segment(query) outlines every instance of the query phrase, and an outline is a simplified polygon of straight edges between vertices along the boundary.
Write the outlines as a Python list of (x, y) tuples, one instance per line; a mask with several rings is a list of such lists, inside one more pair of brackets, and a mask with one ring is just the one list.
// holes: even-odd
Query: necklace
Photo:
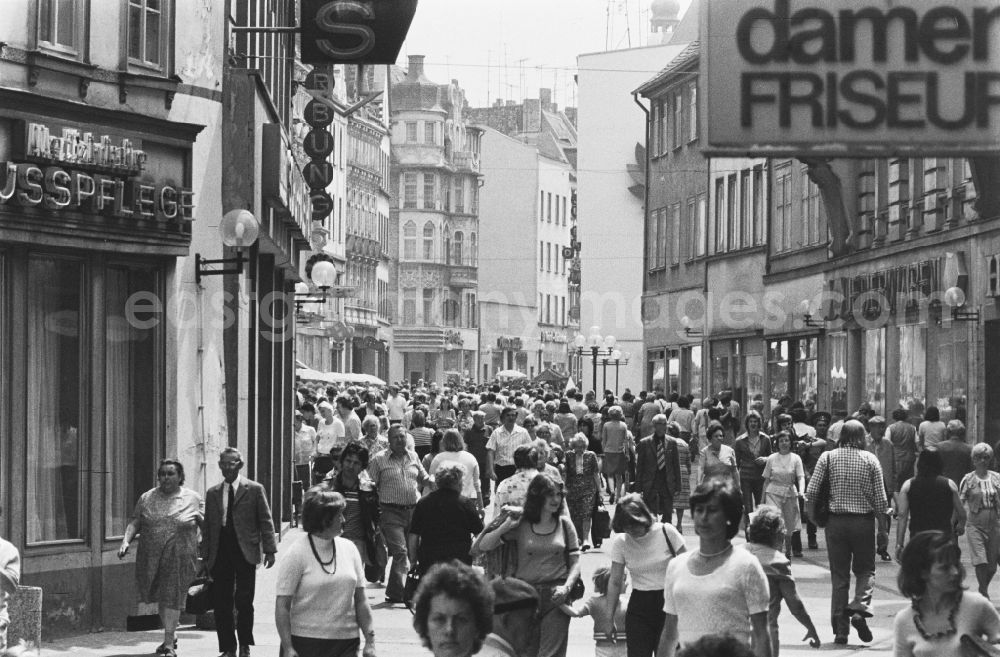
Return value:
[(699, 553), (702, 558), (710, 558), (718, 556), (726, 552), (732, 548), (732, 544), (728, 544), (725, 548), (717, 552), (706, 554), (699, 547)]
[[(337, 570), (336, 559), (336, 545), (335, 541), (331, 541), (333, 552), (331, 559), (325, 562), (321, 559), (314, 543), (312, 534), (308, 534), (309, 543), (315, 558), (320, 565), (323, 571), (328, 574), (331, 575), (335, 574)], [(333, 571), (328, 571), (326, 567), (333, 563)]]
[(931, 641), (949, 636), (955, 634), (957, 630), (955, 623), (955, 619), (959, 605), (957, 601), (953, 606), (948, 617), (948, 628), (932, 634), (928, 634), (924, 626), (922, 614), (919, 607), (919, 599), (914, 599), (912, 603), (912, 608), (914, 612), (914, 623), (920, 635), (926, 640)]

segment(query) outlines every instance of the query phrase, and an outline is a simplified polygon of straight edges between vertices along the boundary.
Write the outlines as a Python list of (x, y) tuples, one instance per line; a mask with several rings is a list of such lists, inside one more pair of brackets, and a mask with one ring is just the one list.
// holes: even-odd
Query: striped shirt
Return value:
[(429, 478), (426, 472), (415, 453), (409, 451), (399, 456), (394, 455), (391, 450), (385, 450), (372, 458), (367, 471), (377, 489), (380, 503), (400, 505), (414, 505), (420, 497), (417, 487)]
[(509, 433), (504, 425), (500, 425), (492, 432), (485, 448), (494, 452), (494, 465), (503, 466), (514, 465), (513, 454), (517, 447), (531, 443), (532, 439), (526, 429), (516, 425)]
[(832, 514), (859, 514), (884, 513), (888, 507), (882, 469), (876, 456), (870, 452), (849, 446), (845, 446), (821, 455), (814, 469), (807, 491), (808, 500), (815, 500), (824, 479), (829, 476), (830, 485), (829, 508)]

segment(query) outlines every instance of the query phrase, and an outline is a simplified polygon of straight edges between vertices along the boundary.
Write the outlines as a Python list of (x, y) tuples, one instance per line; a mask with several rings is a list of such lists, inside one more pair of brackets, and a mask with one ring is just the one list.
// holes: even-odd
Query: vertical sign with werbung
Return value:
[[(326, 190), (333, 178), (333, 165), (327, 160), (335, 147), (334, 136), (328, 129), (334, 118), (334, 108), (330, 105), (315, 97), (304, 107), (304, 119), (311, 129), (306, 135), (303, 141), (303, 147), (310, 160), (303, 168), (303, 175), (311, 191), (312, 221), (323, 221), (334, 209), (334, 201)], [(316, 67), (307, 75), (305, 83), (307, 89), (319, 92), (326, 98), (331, 98), (335, 83), (331, 66), (324, 69)]]

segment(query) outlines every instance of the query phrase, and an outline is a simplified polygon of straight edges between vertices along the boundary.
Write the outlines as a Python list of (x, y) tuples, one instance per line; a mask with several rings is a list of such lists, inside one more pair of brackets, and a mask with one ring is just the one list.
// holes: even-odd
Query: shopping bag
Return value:
[(611, 526), (610, 515), (605, 506), (601, 505), (593, 509), (591, 531), (596, 548), (602, 544), (603, 540), (609, 538), (611, 534)]
[(422, 578), (416, 568), (412, 568), (407, 574), (406, 579), (404, 584), (403, 599), (404, 604), (408, 606), (412, 603)]
[(212, 581), (206, 577), (198, 577), (190, 584), (185, 604), (185, 612), (194, 615), (202, 615), (213, 609), (212, 592)]

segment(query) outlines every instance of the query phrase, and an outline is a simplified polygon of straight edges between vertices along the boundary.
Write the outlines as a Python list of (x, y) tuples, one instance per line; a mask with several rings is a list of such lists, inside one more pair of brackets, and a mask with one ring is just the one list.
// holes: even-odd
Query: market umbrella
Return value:
[(507, 378), (512, 379), (527, 378), (525, 374), (519, 371), (511, 369), (498, 371), (496, 375), (499, 378)]

